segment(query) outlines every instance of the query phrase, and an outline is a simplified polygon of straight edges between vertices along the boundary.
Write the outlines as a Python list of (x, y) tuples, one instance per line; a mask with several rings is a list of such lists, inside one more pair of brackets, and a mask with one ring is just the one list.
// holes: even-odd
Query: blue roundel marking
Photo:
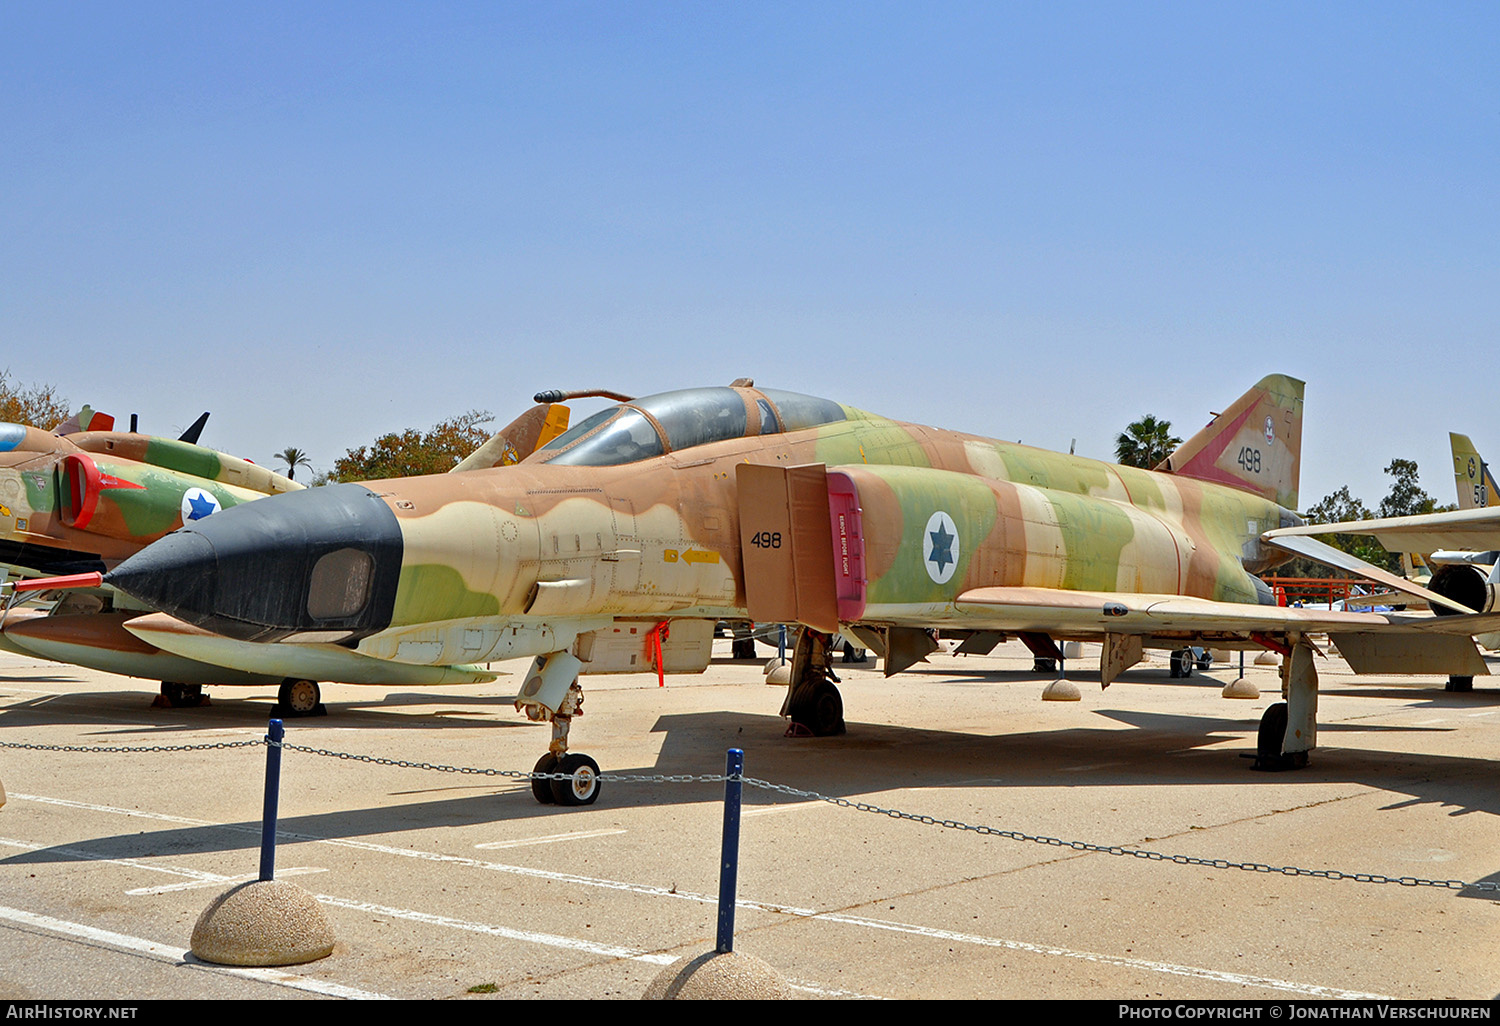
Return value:
[(219, 501), (210, 493), (198, 487), (190, 487), (184, 494), (181, 504), (181, 510), (184, 523), (201, 519), (218, 511), (221, 507)]
[(20, 444), (26, 433), (25, 426), (9, 423), (0, 424), (0, 451), (10, 451)]
[(956, 526), (952, 518), (944, 511), (933, 512), (923, 531), (923, 559), (928, 575), (935, 583), (942, 584), (951, 579), (955, 573), (959, 556), (959, 540)]

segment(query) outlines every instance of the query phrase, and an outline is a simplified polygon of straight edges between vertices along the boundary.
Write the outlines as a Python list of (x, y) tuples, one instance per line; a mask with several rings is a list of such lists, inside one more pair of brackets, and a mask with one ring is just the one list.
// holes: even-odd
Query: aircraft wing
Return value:
[(1483, 507), (1452, 512), (1276, 529), (1265, 533), (1265, 539), (1275, 544), (1297, 551), (1287, 540), (1322, 534), (1358, 534), (1374, 536), (1381, 545), (1393, 552), (1430, 552), (1445, 549), (1480, 551), (1500, 549), (1500, 507)]
[(987, 587), (961, 593), (953, 603), (965, 626), (1012, 632), (1036, 631), (1053, 635), (1104, 635), (1105, 647), (1101, 660), (1101, 681), (1105, 686), (1138, 659), (1144, 638), (1166, 636), (1207, 640), (1326, 633), (1356, 673), (1440, 673), (1484, 676), (1489, 670), (1474, 645), (1473, 636), (1500, 628), (1500, 613), (1452, 615), (1439, 617), (1297, 608), (1222, 602), (1176, 595), (1073, 591), (1060, 589)]
[(1070, 631), (1130, 634), (1179, 633), (1336, 633), (1352, 631), (1391, 631), (1466, 636), (1500, 628), (1500, 613), (1472, 614), (1436, 617), (1231, 603), (1184, 596), (1080, 591), (1040, 588), (987, 587), (970, 590), (957, 596), (955, 607), (964, 617), (966, 625), (1009, 631), (1031, 630), (1064, 634)]

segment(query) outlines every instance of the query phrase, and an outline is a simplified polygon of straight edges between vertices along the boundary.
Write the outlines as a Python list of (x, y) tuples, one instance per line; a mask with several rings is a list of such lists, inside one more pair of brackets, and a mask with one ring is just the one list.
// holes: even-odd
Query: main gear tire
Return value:
[(1308, 764), (1308, 755), (1306, 751), (1286, 753), (1282, 752), (1289, 717), (1287, 702), (1278, 702), (1268, 707), (1262, 717), (1257, 734), (1257, 752), (1252, 768), (1264, 771), (1281, 771), (1302, 768)]
[(187, 708), (196, 707), (202, 704), (203, 697), (201, 684), (191, 684), (163, 681), (160, 688), (161, 693), (170, 708)]
[(317, 715), (323, 710), (319, 682), (305, 679), (289, 679), (280, 684), (278, 692), (278, 704), (281, 715), (288, 718), (296, 718)]

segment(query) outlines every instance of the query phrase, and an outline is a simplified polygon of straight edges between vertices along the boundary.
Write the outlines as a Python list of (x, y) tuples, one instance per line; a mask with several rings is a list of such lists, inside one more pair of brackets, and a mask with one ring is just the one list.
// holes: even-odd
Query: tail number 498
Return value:
[(1245, 472), (1258, 474), (1261, 469), (1261, 454), (1260, 450), (1248, 446), (1240, 448), (1237, 463)]

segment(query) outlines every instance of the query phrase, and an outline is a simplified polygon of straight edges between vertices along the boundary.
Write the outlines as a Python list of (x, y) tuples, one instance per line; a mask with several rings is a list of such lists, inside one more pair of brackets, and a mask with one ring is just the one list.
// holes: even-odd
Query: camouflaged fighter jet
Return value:
[[(242, 502), (301, 487), (282, 475), (195, 444), (209, 415), (205, 413), (178, 440), (156, 437), (129, 431), (115, 431), (113, 417), (85, 408), (51, 432), (16, 424), (0, 424), (0, 566), (22, 578), (104, 571), (172, 530)], [(162, 652), (124, 631), (121, 624), (144, 610), (111, 589), (72, 590), (48, 609), (8, 606), (0, 620), (0, 649), (162, 681), (162, 695), (173, 704), (196, 703), (201, 681), (251, 681), (243, 674)]]
[[(166, 652), (124, 629), (123, 624), (151, 611), (110, 587), (98, 586), (101, 573), (171, 531), (239, 503), (304, 488), (287, 477), (196, 444), (209, 414), (205, 413), (176, 441), (137, 433), (133, 416), (130, 432), (115, 432), (113, 418), (86, 407), (51, 433), (22, 425), (0, 424), (0, 567), (20, 577), (0, 618), (0, 649), (161, 682), (162, 702), (175, 706), (200, 704), (203, 684), (279, 685), (279, 707), (284, 716), (308, 715), (321, 709), (315, 675), (359, 683), (423, 685), (490, 682), (496, 675), (470, 666), (421, 666), (372, 660), (344, 650), (332, 654), (303, 647), (282, 651), (274, 666), (249, 670)], [(463, 461), (454, 471), (513, 464), (567, 427), (567, 406), (542, 404), (527, 411)], [(14, 605), (21, 594), (46, 590), (63, 595), (48, 608)]]
[(965, 632), (981, 648), (1014, 634), (1053, 654), (1058, 638), (1102, 641), (1101, 678), (1106, 687), (1151, 646), (1180, 650), (1194, 643), (1282, 651), (1288, 702), (1274, 706), (1261, 726), (1261, 764), (1275, 768), (1304, 764), (1314, 744), (1317, 682), (1309, 633), (1328, 631), (1354, 666), (1378, 673), (1404, 661), (1483, 670), (1469, 634), (1500, 624), (1500, 617), (1425, 618), (1281, 608), (1256, 574), (1289, 557), (1263, 538), (1268, 529), (1294, 527), (1302, 428), (1303, 382), (1279, 375), (1266, 377), (1152, 472), (887, 419), (832, 401), (738, 382), (621, 402), (586, 419), (515, 465), (463, 473), (323, 487), (240, 506), (173, 533), (114, 569), (105, 580), (163, 613), (130, 622), (129, 630), (167, 650), (249, 670), (267, 667), (277, 651), (300, 648), (342, 651), (401, 664), (428, 665), (533, 656), (516, 707), (553, 725), (553, 742), (536, 769), (567, 777), (533, 782), (539, 800), (584, 805), (598, 796), (597, 764), (567, 748), (569, 724), (581, 709), (580, 673), (691, 673), (707, 668), (715, 620), (800, 624), (783, 713), (816, 735), (843, 732), (842, 700), (827, 665), (831, 638), (841, 632), (882, 654), (887, 675), (911, 666), (936, 647), (932, 631)]

